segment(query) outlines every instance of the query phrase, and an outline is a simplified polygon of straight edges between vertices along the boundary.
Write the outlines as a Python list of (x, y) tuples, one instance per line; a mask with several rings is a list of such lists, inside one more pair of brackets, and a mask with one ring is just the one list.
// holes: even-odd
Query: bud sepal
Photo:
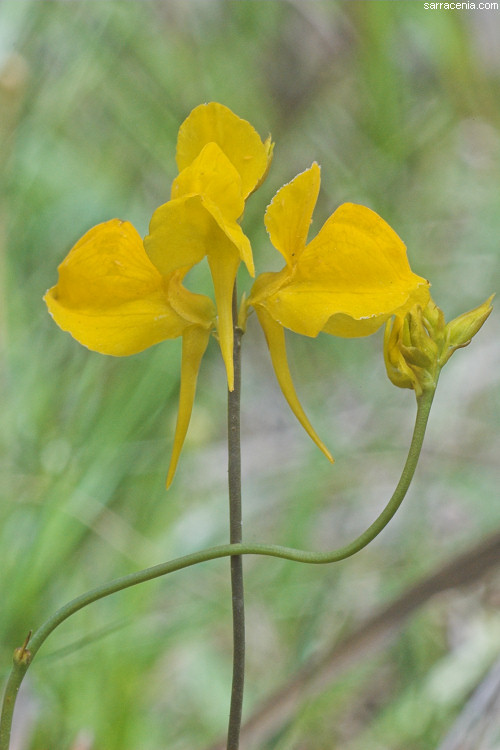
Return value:
[(443, 348), (440, 359), (441, 366), (443, 366), (457, 349), (462, 348), (468, 345), (489, 316), (492, 310), (492, 302), (494, 295), (491, 295), (486, 301), (477, 307), (459, 316), (447, 324), (444, 331), (445, 339)]

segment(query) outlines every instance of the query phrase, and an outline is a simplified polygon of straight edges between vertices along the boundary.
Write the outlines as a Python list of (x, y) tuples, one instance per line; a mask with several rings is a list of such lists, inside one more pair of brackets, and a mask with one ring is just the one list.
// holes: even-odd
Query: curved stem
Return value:
[[(241, 338), (242, 332), (237, 326), (237, 290), (235, 281), (233, 292), (232, 310), (233, 318), (233, 337), (234, 389), (228, 392), (228, 473), (229, 495), (230, 544), (242, 543), (241, 467), (240, 424), (241, 366)], [(242, 555), (234, 555), (230, 561), (232, 601), (233, 633), (233, 671), (230, 710), (227, 739), (227, 750), (238, 750), (241, 725), (245, 669), (245, 623), (243, 570)]]
[[(326, 564), (340, 561), (353, 555), (369, 544), (387, 525), (403, 501), (415, 471), (423, 441), (434, 392), (428, 390), (417, 400), (418, 406), (415, 425), (407, 459), (395, 491), (385, 508), (369, 528), (349, 544), (332, 551), (323, 552), (305, 551), (277, 545), (239, 543), (212, 547), (133, 573), (103, 584), (67, 603), (51, 616), (34, 634), (29, 643), (29, 657), (33, 658), (46, 639), (61, 623), (84, 607), (100, 599), (127, 588), (206, 561), (229, 556), (253, 554), (275, 557), (297, 562), (313, 564)], [(19, 664), (15, 658), (13, 668), (6, 687), (0, 723), (0, 750), (8, 750), (13, 709), (17, 692), (29, 664), (29, 660), (23, 660)]]
[(27, 668), (24, 668), (14, 662), (5, 688), (0, 727), (0, 747), (4, 750), (8, 750), (10, 743), (10, 734), (15, 703), (20, 686)]

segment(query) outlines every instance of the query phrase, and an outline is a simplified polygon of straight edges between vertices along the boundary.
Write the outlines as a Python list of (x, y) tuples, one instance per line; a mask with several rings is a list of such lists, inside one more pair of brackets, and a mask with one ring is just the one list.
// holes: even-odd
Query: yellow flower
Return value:
[(181, 126), (178, 137), (176, 157), (180, 173), (172, 185), (171, 199), (155, 211), (151, 220), (149, 234), (144, 240), (145, 249), (154, 264), (164, 275), (184, 266), (191, 267), (207, 256), (212, 276), (217, 310), (217, 328), (222, 355), (225, 363), (229, 390), (234, 386), (233, 352), (232, 293), (238, 267), (242, 260), (253, 277), (254, 269), (251, 247), (238, 222), (243, 213), (246, 198), (263, 180), (268, 170), (272, 154), (272, 146), (269, 138), (263, 143), (254, 128), (221, 104), (209, 103), (195, 108)]
[(199, 367), (214, 325), (215, 309), (209, 297), (192, 293), (183, 287), (181, 282), (188, 268), (178, 268), (163, 275), (151, 262), (145, 252), (141, 238), (131, 223), (114, 219), (94, 227), (79, 240), (59, 267), (59, 282), (45, 294), (44, 299), (55, 322), (82, 344), (92, 350), (105, 354), (124, 356), (136, 353), (164, 340), (182, 336), (181, 384), (178, 416), (167, 482), (167, 487), (171, 484), (190, 420)]
[(367, 207), (343, 203), (325, 223), (314, 239), (307, 243), (307, 236), (320, 185), (320, 168), (315, 162), (311, 167), (279, 190), (266, 211), (265, 222), (272, 243), (285, 259), (287, 265), (279, 272), (261, 274), (255, 282), (247, 304), (254, 307), (265, 333), (277, 378), (288, 403), (307, 432), (330, 459), (328, 452), (313, 430), (298, 401), (289, 371), (285, 348), (284, 327), (301, 334), (316, 337), (321, 331), (342, 337), (358, 337), (372, 334), (392, 315), (403, 316), (415, 304), (425, 305), (429, 295), (427, 281), (413, 273), (408, 263), (404, 244), (388, 224)]
[[(171, 200), (153, 213), (149, 235), (143, 242), (131, 224), (114, 219), (94, 227), (79, 241), (59, 267), (59, 281), (44, 297), (55, 322), (86, 347), (101, 353), (122, 356), (137, 353), (161, 341), (183, 336), (179, 410), (167, 483), (171, 484), (190, 420), (199, 368), (212, 331), (217, 330), (230, 390), (234, 386), (233, 355), (232, 291), (239, 263), (243, 261), (253, 276), (254, 268), (250, 243), (238, 224), (248, 196), (265, 178), (273, 155), (270, 139), (263, 143), (251, 125), (220, 104), (211, 103), (195, 108), (181, 126), (178, 137), (177, 158), (180, 174), (173, 183)], [(212, 274), (217, 311), (208, 297), (190, 292), (181, 284), (186, 272), (207, 255)]]

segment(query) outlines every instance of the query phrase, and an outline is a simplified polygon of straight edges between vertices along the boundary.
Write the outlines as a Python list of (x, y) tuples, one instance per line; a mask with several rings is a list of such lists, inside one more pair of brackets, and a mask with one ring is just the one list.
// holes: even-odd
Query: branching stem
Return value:
[(249, 554), (271, 556), (301, 563), (322, 564), (337, 562), (350, 557), (365, 547), (384, 529), (402, 503), (415, 471), (423, 441), (434, 392), (428, 390), (419, 398), (415, 425), (407, 459), (395, 491), (385, 508), (369, 528), (349, 544), (332, 551), (320, 552), (299, 550), (278, 545), (238, 543), (211, 547), (122, 577), (103, 584), (69, 602), (52, 615), (33, 635), (29, 643), (29, 652), (25, 649), (24, 654), (30, 654), (30, 658), (14, 659), (14, 664), (6, 686), (0, 724), (0, 750), (9, 750), (12, 715), (17, 693), (30, 662), (49, 635), (63, 622), (81, 609), (98, 600), (130, 587), (206, 561), (229, 556), (240, 556)]

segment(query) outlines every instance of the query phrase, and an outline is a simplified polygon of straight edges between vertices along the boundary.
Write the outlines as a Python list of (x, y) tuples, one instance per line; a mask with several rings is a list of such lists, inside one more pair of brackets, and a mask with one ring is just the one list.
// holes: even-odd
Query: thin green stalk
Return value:
[(0, 747), (4, 750), (8, 750), (10, 745), (10, 738), (13, 715), (18, 692), (26, 671), (27, 665), (25, 667), (16, 663), (15, 659), (6, 685), (2, 710), (0, 729)]
[[(241, 368), (241, 338), (242, 332), (237, 326), (238, 309), (237, 304), (237, 290), (235, 281), (232, 300), (234, 343), (233, 351), (234, 369), (234, 390), (228, 392), (228, 474), (229, 496), (230, 544), (238, 544), (242, 542), (241, 468), (240, 421)], [(230, 558), (233, 631), (233, 674), (227, 740), (227, 750), (238, 750), (241, 724), (244, 687), (245, 665), (245, 627), (243, 565), (241, 554)]]
[(239, 543), (215, 546), (133, 573), (103, 584), (67, 603), (49, 618), (34, 634), (29, 643), (29, 651), (25, 648), (25, 653), (30, 655), (24, 659), (14, 658), (14, 664), (6, 687), (0, 723), (0, 750), (9, 750), (12, 715), (17, 692), (30, 662), (49, 635), (63, 622), (81, 609), (100, 599), (127, 588), (206, 561), (224, 557), (252, 554), (270, 556), (297, 562), (313, 564), (326, 564), (340, 561), (353, 555), (365, 547), (384, 529), (402, 503), (414, 474), (420, 453), (434, 393), (428, 390), (419, 398), (415, 425), (407, 459), (395, 491), (385, 508), (369, 528), (349, 544), (329, 552), (304, 551), (277, 545)]

